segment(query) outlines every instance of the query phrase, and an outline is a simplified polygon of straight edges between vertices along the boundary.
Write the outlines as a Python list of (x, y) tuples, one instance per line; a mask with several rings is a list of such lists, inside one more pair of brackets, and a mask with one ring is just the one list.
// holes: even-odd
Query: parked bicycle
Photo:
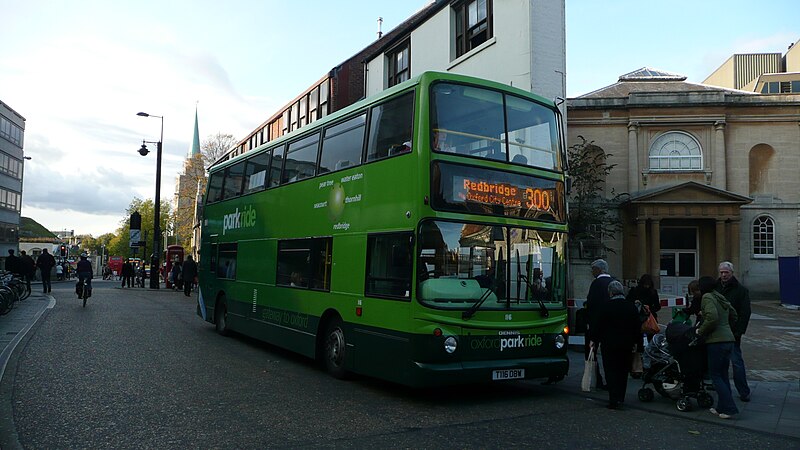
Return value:
[(2, 271), (0, 274), (0, 315), (5, 315), (11, 310), (16, 302), (26, 299), (30, 295), (30, 291), (27, 290), (26, 285), (23, 280), (22, 280), (10, 272), (6, 271)]

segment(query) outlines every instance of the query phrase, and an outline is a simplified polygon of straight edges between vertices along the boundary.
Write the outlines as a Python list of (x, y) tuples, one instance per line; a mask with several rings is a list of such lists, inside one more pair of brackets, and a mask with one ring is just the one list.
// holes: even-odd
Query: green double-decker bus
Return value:
[(566, 232), (565, 156), (560, 113), (552, 101), (503, 84), (455, 74), (427, 72), (211, 168), (202, 217), (199, 314), (222, 334), (234, 331), (317, 359), (336, 378), (354, 372), (411, 386), (424, 386), (534, 378), (560, 379), (567, 373)]

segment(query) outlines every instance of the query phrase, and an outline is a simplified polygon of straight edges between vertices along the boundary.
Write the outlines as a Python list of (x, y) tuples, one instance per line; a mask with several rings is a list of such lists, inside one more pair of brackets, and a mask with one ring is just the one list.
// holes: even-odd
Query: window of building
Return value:
[(325, 128), (319, 172), (324, 173), (359, 165), (361, 161), (363, 147), (365, 126), (366, 122), (366, 113), (328, 128)]
[(0, 136), (8, 140), (17, 146), (22, 147), (23, 145), (22, 139), (24, 134), (22, 129), (12, 122), (6, 118), (0, 115)]
[(305, 289), (330, 291), (331, 279), (332, 237), (278, 241), (277, 271), (276, 280), (276, 285)]
[(369, 136), (366, 161), (371, 161), (411, 151), (411, 145), (413, 132), (414, 102), (414, 93), (407, 93), (372, 108), (370, 120)]
[(774, 245), (775, 241), (775, 237), (774, 222), (772, 218), (768, 216), (758, 216), (753, 223), (753, 258), (773, 258), (775, 255), (775, 249)]
[(650, 146), (649, 157), (650, 171), (694, 171), (702, 169), (702, 155), (701, 148), (698, 142), (694, 137), (687, 133), (679, 131), (670, 131), (662, 134), (656, 138)]
[(456, 57), (459, 57), (477, 47), (491, 38), (493, 33), (492, 26), (492, 0), (466, 0), (453, 6), (455, 14), (455, 31)]
[(218, 244), (218, 256), (216, 260), (217, 263), (216, 268), (216, 274), (218, 278), (232, 279), (236, 279), (237, 248), (239, 244), (235, 243)]
[(377, 234), (368, 236), (365, 295), (406, 299), (410, 298), (412, 266), (412, 233), (408, 232)]
[(286, 159), (285, 166), (282, 173), (281, 184), (285, 184), (304, 179), (313, 177), (316, 172), (317, 158), (319, 138), (319, 132), (289, 144)]
[(387, 51), (388, 69), (388, 80), (387, 87), (393, 86), (409, 79), (410, 77), (410, 41), (406, 40), (401, 44), (388, 52)]

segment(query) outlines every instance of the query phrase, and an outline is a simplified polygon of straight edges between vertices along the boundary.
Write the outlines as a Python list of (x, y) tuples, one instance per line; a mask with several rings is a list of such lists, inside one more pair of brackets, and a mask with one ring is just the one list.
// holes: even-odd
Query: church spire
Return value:
[(190, 150), (189, 157), (193, 157), (201, 153), (199, 137), (198, 115), (197, 110), (197, 106), (196, 106), (193, 141)]

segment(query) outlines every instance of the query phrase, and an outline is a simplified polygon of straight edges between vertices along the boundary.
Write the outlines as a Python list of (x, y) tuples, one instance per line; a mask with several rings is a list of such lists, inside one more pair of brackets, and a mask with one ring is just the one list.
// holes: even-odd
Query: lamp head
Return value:
[(138, 153), (142, 156), (146, 156), (149, 152), (144, 142), (143, 143), (141, 147), (138, 151)]
[(138, 111), (137, 116), (147, 117), (151, 116), (148, 113), (144, 112), (139, 112)]

